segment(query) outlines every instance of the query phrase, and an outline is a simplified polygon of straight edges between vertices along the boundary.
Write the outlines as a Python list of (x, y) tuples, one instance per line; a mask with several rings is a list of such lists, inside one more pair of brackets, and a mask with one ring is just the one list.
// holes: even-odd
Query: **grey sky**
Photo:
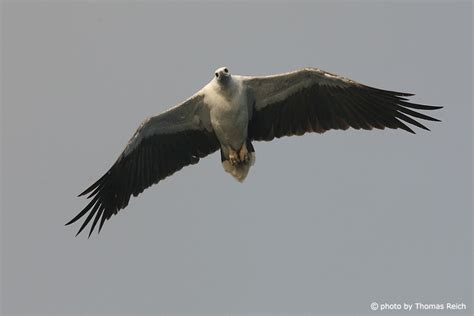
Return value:
[[(453, 314), (472, 313), (472, 3), (347, 3), (251, 4), (123, 2), (56, 3), (2, 2), (2, 312), (6, 314), (247, 314), (337, 314), (373, 314), (369, 303), (431, 303), (464, 302), (470, 310)], [(127, 208), (105, 224), (100, 235), (74, 237), (78, 226), (63, 227), (87, 202), (75, 196), (105, 172), (115, 160), (142, 119), (183, 101), (209, 81), (217, 67), (227, 65), (233, 73), (247, 75), (272, 74), (312, 65), (376, 87), (415, 93), (414, 102), (446, 106), (432, 115), (443, 120), (442, 124), (428, 122), (431, 132), (419, 130), (416, 136), (402, 131), (333, 131), (255, 144), (257, 160), (244, 184), (239, 184), (223, 170), (217, 153), (159, 183), (132, 200)]]

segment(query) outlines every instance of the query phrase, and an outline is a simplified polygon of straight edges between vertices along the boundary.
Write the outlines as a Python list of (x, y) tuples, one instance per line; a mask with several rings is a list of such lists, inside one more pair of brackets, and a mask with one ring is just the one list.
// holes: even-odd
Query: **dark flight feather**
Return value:
[(89, 194), (88, 198), (93, 198), (84, 209), (65, 225), (70, 225), (89, 213), (88, 217), (84, 221), (77, 234), (81, 232), (94, 217), (89, 236), (90, 236), (100, 219), (99, 232), (104, 222), (119, 211), (127, 206), (131, 195), (137, 196), (147, 188), (188, 165), (197, 163), (199, 159), (219, 149), (219, 144), (214, 133), (200, 130), (189, 130), (172, 134), (166, 134), (154, 135), (146, 138), (127, 155), (121, 155), (111, 168), (98, 180), (78, 196)]
[(257, 141), (262, 140), (267, 141), (284, 136), (299, 135), (308, 132), (322, 133), (331, 129), (340, 129), (344, 130), (350, 127), (357, 129), (370, 129), (374, 128), (381, 129), (388, 128), (395, 129), (400, 128), (412, 133), (416, 133), (405, 123), (427, 130), (428, 128), (414, 118), (435, 121), (439, 120), (425, 114), (417, 112), (411, 109), (424, 110), (436, 110), (443, 107), (417, 104), (408, 102), (406, 98), (414, 94), (378, 89), (359, 84), (347, 85), (346, 87), (316, 84), (296, 91), (285, 98), (266, 105), (259, 109), (255, 106), (248, 129), (249, 138)]

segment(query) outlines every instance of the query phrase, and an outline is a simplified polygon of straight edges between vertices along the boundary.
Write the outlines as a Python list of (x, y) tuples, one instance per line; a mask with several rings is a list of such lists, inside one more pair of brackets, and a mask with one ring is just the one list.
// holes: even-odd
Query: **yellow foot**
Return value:
[(239, 157), (241, 162), (248, 162), (249, 160), (249, 153), (245, 143), (244, 143), (242, 147), (239, 152)]
[(229, 160), (231, 164), (231, 165), (235, 166), (236, 165), (240, 162), (238, 153), (231, 148), (229, 146)]

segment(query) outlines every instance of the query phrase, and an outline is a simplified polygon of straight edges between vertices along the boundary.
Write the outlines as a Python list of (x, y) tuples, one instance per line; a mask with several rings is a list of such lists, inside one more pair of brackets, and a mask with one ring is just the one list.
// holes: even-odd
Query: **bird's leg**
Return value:
[(249, 161), (249, 153), (245, 141), (239, 152), (239, 157), (241, 162), (245, 162)]
[(246, 143), (244, 143), (239, 151), (236, 151), (229, 146), (228, 149), (228, 154), (230, 163), (234, 166), (240, 164), (238, 163), (248, 162), (250, 158)]
[(231, 164), (231, 165), (235, 166), (236, 165), (240, 162), (238, 153), (229, 146), (228, 148), (229, 156), (229, 160)]

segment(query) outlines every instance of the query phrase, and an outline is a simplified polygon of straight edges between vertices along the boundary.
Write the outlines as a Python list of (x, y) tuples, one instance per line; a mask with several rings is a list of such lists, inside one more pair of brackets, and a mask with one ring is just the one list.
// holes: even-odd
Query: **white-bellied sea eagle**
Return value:
[(306, 68), (292, 72), (268, 76), (245, 76), (231, 75), (227, 67), (216, 69), (213, 79), (198, 92), (182, 103), (162, 113), (144, 120), (110, 169), (99, 179), (79, 195), (88, 195), (91, 200), (84, 209), (65, 225), (73, 223), (88, 214), (77, 234), (92, 220), (89, 236), (99, 222), (99, 233), (106, 220), (128, 205), (131, 195), (136, 196), (147, 188), (188, 165), (196, 164), (199, 160), (220, 149), (222, 167), (238, 181), (243, 182), (255, 160), (255, 154), (252, 141), (268, 141), (285, 136), (302, 135), (308, 132), (322, 133), (331, 129), (368, 129), (400, 128), (415, 133), (407, 124), (429, 130), (416, 119), (438, 121), (432, 117), (418, 112), (418, 110), (436, 110), (442, 107), (415, 104), (408, 101), (410, 94), (379, 89), (315, 68)]

